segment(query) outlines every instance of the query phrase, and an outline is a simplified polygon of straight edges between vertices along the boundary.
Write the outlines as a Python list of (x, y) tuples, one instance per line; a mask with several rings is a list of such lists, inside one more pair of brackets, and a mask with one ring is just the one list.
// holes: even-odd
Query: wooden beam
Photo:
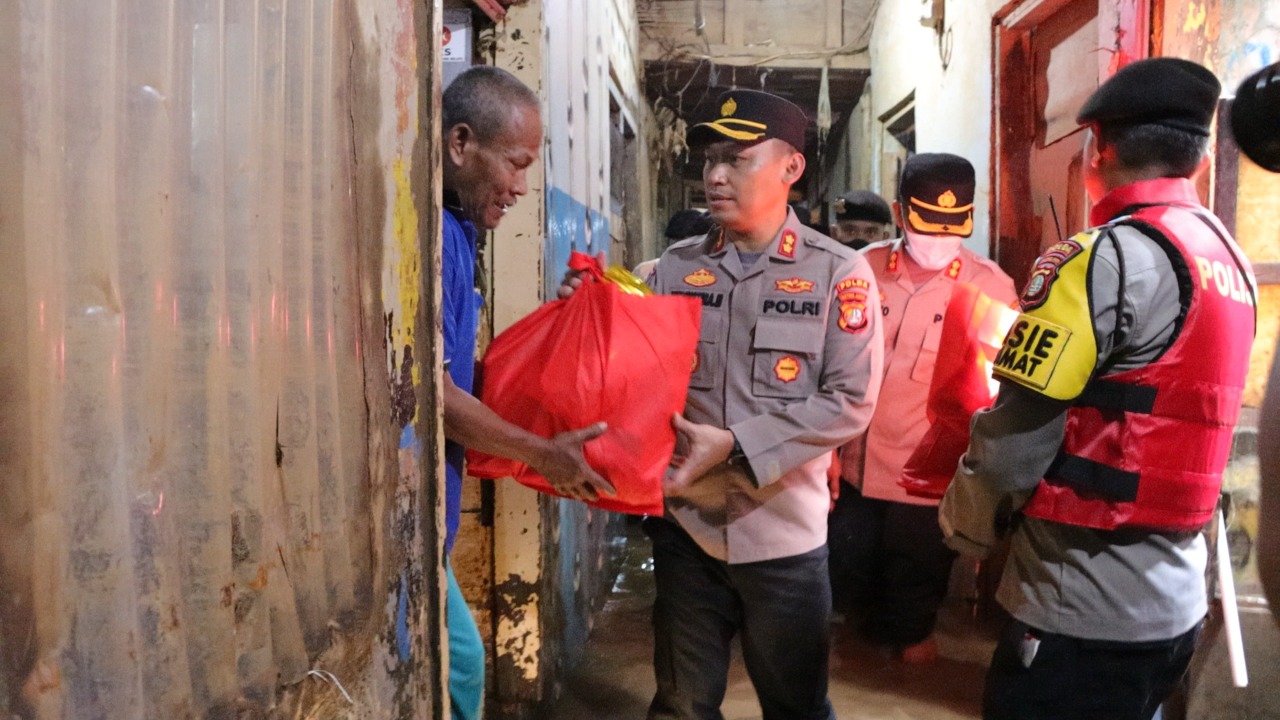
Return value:
[(843, 16), (843, 0), (826, 0), (826, 47), (831, 48), (838, 48), (844, 45), (843, 32), (844, 27)]
[(1268, 285), (1280, 285), (1280, 262), (1261, 262), (1253, 264), (1253, 268), (1256, 281), (1259, 286)]
[(727, 46), (742, 46), (744, 42), (744, 20), (745, 12), (742, 0), (725, 0), (724, 9), (724, 41)]
[(866, 52), (833, 54), (827, 50), (807, 47), (740, 46), (712, 45), (708, 48), (689, 45), (676, 47), (674, 54), (670, 47), (646, 38), (641, 43), (641, 61), (682, 60), (695, 63), (699, 60), (713, 60), (718, 65), (799, 68), (821, 68), (826, 66), (834, 70), (870, 70), (870, 54)]

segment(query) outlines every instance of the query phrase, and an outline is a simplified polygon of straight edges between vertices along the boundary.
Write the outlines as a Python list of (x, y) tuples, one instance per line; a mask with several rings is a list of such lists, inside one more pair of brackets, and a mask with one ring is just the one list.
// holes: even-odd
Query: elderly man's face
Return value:
[(465, 215), (481, 230), (497, 228), (508, 208), (516, 203), (518, 197), (527, 193), (527, 170), (538, 158), (543, 140), (540, 113), (535, 106), (515, 105), (505, 128), (486, 141), (481, 141), (479, 135), (471, 132), (468, 140), (459, 147), (451, 146), (448, 150), (457, 166), (456, 189)]

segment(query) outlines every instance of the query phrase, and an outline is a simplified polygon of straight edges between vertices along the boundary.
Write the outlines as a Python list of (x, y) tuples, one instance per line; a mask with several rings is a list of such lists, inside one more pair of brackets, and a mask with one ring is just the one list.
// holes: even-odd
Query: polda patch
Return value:
[(1068, 260), (1082, 252), (1083, 246), (1073, 239), (1065, 239), (1054, 243), (1037, 259), (1021, 298), (1022, 310), (1029, 310), (1041, 307), (1048, 297), (1050, 288), (1059, 275), (1061, 268)]
[(864, 329), (869, 323), (866, 311), (866, 307), (870, 285), (868, 281), (861, 278), (847, 278), (836, 285), (836, 292), (840, 315), (837, 321), (838, 327), (845, 332), (856, 333)]

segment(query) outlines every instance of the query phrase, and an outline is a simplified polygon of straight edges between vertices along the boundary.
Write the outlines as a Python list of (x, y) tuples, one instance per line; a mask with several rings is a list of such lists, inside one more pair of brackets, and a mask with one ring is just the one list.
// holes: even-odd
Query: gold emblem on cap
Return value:
[(729, 117), (733, 116), (737, 108), (737, 103), (733, 98), (729, 98), (722, 104), (721, 111), (721, 115), (724, 117)]
[(955, 207), (957, 200), (956, 196), (949, 190), (948, 190), (938, 197), (937, 203), (940, 207), (949, 208)]

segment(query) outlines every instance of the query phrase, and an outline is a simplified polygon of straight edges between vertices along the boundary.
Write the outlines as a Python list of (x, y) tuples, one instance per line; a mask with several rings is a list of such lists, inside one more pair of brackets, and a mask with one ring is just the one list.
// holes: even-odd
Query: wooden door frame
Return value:
[[(1030, 157), (1026, 150), (1035, 140), (1035, 112), (1033, 93), (1015, 91), (1032, 80), (1034, 71), (1030, 35), (1033, 28), (1069, 4), (1074, 0), (1011, 0), (992, 17), (992, 82), (993, 94), (991, 132), (990, 184), (991, 190), (989, 255), (1019, 284), (1025, 280), (1039, 247), (1025, 247), (1030, 238), (1039, 236), (1029, 230), (1030, 218), (1007, 200), (1030, 191), (1025, 185), (1030, 176)], [(1098, 78), (1101, 83), (1122, 64), (1149, 56), (1152, 0), (1121, 0), (1114, 2), (1098, 1), (1099, 47), (1110, 51), (1098, 53)]]

